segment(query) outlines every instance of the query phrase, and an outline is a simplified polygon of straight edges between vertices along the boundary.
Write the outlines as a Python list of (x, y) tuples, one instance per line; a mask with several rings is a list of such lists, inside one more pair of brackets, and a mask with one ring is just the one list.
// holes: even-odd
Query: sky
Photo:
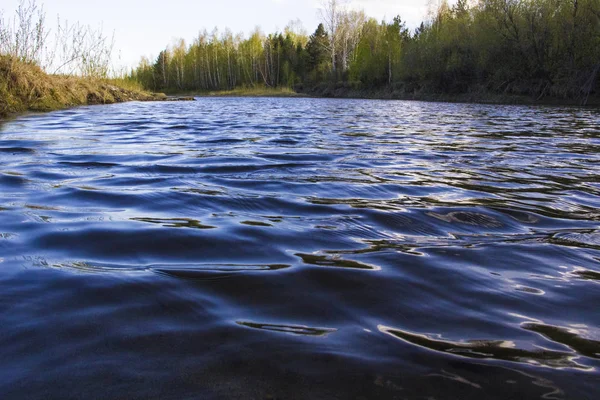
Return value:
[[(134, 67), (143, 56), (154, 59), (162, 49), (179, 38), (184, 38), (188, 44), (205, 28), (210, 32), (215, 26), (221, 30), (228, 27), (235, 33), (241, 32), (247, 34), (258, 25), (267, 34), (283, 29), (290, 21), (299, 19), (308, 33), (313, 33), (319, 22), (319, 0), (121, 0), (91, 1), (87, 0), (36, 0), (37, 4), (43, 4), (47, 23), (52, 29), (56, 24), (56, 17), (73, 22), (78, 22), (98, 28), (102, 25), (105, 36), (115, 35), (114, 62), (115, 66)], [(400, 15), (410, 28), (415, 28), (425, 18), (428, 0), (348, 0), (352, 8), (364, 10), (372, 18), (391, 20), (395, 15)], [(13, 15), (20, 0), (1, 0), (0, 9), (6, 18)]]

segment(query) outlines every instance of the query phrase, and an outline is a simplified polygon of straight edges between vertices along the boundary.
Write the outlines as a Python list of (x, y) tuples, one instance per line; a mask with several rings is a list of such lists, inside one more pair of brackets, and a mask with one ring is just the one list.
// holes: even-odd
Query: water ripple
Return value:
[(181, 103), (128, 103), (26, 115), (0, 125), (0, 369), (0, 398), (13, 399), (126, 397), (131, 398), (322, 398), (491, 399), (522, 398), (575, 399), (600, 397), (600, 312), (600, 115), (596, 109), (480, 105), (361, 100), (213, 98)]

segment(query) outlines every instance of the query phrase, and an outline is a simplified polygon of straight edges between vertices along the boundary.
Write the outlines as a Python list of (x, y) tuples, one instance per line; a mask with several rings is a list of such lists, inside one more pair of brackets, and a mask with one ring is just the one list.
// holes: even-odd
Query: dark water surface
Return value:
[(0, 126), (0, 399), (187, 399), (201, 398), (593, 399), (600, 398), (600, 112), (586, 109), (438, 104), (351, 100), (228, 98), (182, 103), (135, 103), (90, 107), (18, 118)]

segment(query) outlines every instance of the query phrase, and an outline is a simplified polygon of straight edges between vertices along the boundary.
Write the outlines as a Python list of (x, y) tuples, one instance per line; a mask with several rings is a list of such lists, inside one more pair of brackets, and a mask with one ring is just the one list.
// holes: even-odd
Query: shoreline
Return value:
[[(131, 101), (156, 102), (195, 101), (195, 97), (202, 98), (296, 98), (364, 100), (410, 101), (440, 103), (517, 106), (573, 107), (587, 109), (600, 109), (600, 98), (592, 98), (584, 105), (570, 99), (547, 98), (538, 100), (521, 96), (478, 96), (462, 95), (454, 96), (441, 94), (435, 95), (380, 95), (367, 92), (363, 93), (350, 93), (342, 95), (315, 95), (304, 93), (258, 93), (235, 91), (211, 92), (169, 94), (129, 90), (113, 84), (102, 84), (99, 90), (89, 92), (87, 101), (69, 103), (50, 106), (30, 106), (16, 110), (0, 111), (0, 123), (6, 122), (25, 114), (32, 113), (43, 113), (63, 110), (86, 105), (104, 105), (131, 102)], [(105, 94), (96, 97), (99, 91)], [(84, 78), (69, 78), (73, 79), (86, 79)]]
[[(387, 89), (375, 90), (355, 90), (330, 86), (321, 91), (310, 89), (306, 91), (297, 91), (287, 88), (241, 88), (232, 90), (203, 92), (185, 91), (165, 94), (150, 92), (136, 88), (130, 83), (107, 79), (47, 75), (37, 67), (25, 64), (26, 76), (25, 83), (20, 75), (15, 80), (23, 87), (7, 88), (10, 78), (9, 74), (13, 72), (3, 67), (0, 59), (0, 121), (4, 122), (26, 113), (50, 112), (80, 106), (122, 103), (132, 101), (193, 101), (195, 97), (204, 98), (246, 97), (265, 98), (317, 98), (340, 99), (385, 100), (417, 101), (466, 104), (539, 106), (575, 107), (582, 108), (600, 108), (600, 96), (591, 96), (585, 105), (574, 99), (547, 97), (537, 100), (529, 96), (506, 95), (483, 92), (458, 94), (406, 93)], [(4, 82), (2, 73), (9, 77)]]
[(7, 119), (24, 112), (43, 112), (54, 111), (84, 105), (109, 104), (131, 101), (165, 101), (170, 99), (164, 93), (152, 93), (143, 90), (137, 84), (120, 79), (94, 78), (47, 74), (36, 65), (19, 61), (7, 56), (0, 56), (0, 120)]
[(596, 108), (600, 107), (600, 95), (593, 94), (584, 105), (581, 99), (546, 97), (538, 99), (529, 96), (493, 93), (483, 90), (454, 94), (436, 93), (410, 92), (400, 89), (395, 90), (388, 87), (377, 89), (362, 88), (343, 83), (310, 86), (298, 85), (293, 88), (287, 87), (242, 87), (230, 90), (218, 91), (176, 91), (165, 93), (155, 93), (144, 90), (140, 84), (132, 80), (81, 77), (57, 75), (50, 75), (34, 64), (23, 62), (7, 56), (0, 56), (0, 120), (5, 120), (25, 112), (49, 112), (78, 106), (120, 103), (132, 101), (193, 101), (195, 97), (248, 97), (297, 98), (321, 98), (395, 100), (498, 105), (561, 106)]
[(500, 94), (488, 92), (481, 92), (454, 94), (434, 93), (408, 93), (391, 91), (387, 89), (377, 90), (359, 90), (333, 89), (322, 92), (308, 91), (293, 91), (289, 89), (252, 89), (242, 88), (233, 90), (204, 92), (186, 91), (170, 93), (169, 96), (190, 96), (203, 98), (220, 97), (245, 97), (302, 98), (358, 99), (371, 100), (391, 100), (432, 102), (466, 104), (502, 105), (543, 106), (566, 106), (571, 107), (594, 108), (600, 107), (600, 96), (592, 96), (588, 99), (587, 104), (582, 104), (581, 100), (565, 98), (547, 97), (537, 100), (529, 96)]
[(216, 91), (191, 91), (171, 92), (167, 92), (167, 96), (173, 96), (177, 97), (186, 96), (203, 97), (201, 98), (214, 97), (265, 97), (298, 98), (307, 98), (314, 97), (307, 94), (299, 93), (287, 88), (268, 88), (239, 88), (230, 90)]
[(376, 90), (366, 90), (342, 88), (336, 88), (332, 85), (322, 90), (308, 89), (307, 93), (310, 97), (327, 98), (336, 98), (386, 100), (396, 100), (452, 103), (467, 104), (508, 105), (539, 106), (572, 106), (588, 108), (600, 106), (600, 97), (594, 95), (588, 99), (587, 104), (582, 104), (581, 100), (576, 99), (552, 97), (548, 96), (540, 99), (536, 99), (530, 96), (509, 94), (501, 94), (483, 91), (477, 92), (452, 94), (444, 93), (409, 93), (401, 91), (394, 91), (387, 88)]

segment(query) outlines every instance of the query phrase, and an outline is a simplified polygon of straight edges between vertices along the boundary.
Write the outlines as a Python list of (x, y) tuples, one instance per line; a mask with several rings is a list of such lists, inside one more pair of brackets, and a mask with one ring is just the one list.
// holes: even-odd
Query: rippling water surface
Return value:
[(132, 103), (23, 116), (0, 126), (0, 398), (9, 399), (125, 398), (130, 399), (236, 398), (563, 399), (600, 399), (600, 112), (588, 109), (466, 105), (351, 100), (227, 98), (183, 103)]

